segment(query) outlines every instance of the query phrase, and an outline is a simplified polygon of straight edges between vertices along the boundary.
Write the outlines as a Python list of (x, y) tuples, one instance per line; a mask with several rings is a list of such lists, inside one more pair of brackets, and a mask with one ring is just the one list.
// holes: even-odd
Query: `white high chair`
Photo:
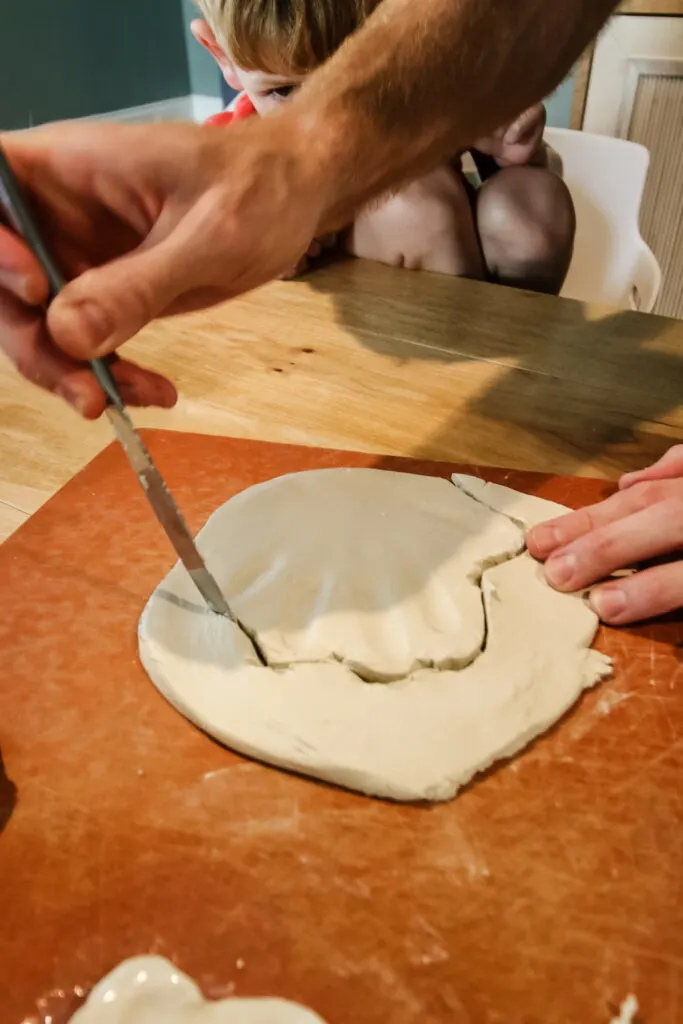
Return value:
[(546, 128), (545, 140), (562, 157), (565, 179), (573, 198), (577, 216), (577, 232), (573, 259), (562, 293), (566, 297), (652, 313), (661, 286), (661, 270), (654, 255), (639, 233), (639, 215), (650, 159), (648, 149), (630, 141), (558, 128)]

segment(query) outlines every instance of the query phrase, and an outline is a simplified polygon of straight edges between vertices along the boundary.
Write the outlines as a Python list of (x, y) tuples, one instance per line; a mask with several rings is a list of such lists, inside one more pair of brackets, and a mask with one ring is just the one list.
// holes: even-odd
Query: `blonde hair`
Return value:
[(218, 40), (238, 67), (276, 74), (304, 74), (314, 69), (330, 57), (353, 32), (361, 26), (380, 0), (195, 0)]

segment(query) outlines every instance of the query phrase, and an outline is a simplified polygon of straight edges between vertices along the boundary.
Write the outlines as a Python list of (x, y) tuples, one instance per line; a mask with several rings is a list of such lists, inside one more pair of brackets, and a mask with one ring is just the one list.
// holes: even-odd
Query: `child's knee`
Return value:
[(568, 188), (560, 178), (548, 171), (540, 168), (523, 167), (503, 170), (483, 186), (479, 194), (477, 214), (479, 232), (487, 259), (491, 259), (496, 268), (502, 270), (509, 264), (514, 274), (522, 274), (526, 265), (533, 276), (545, 264), (556, 278), (559, 273), (566, 274), (571, 258), (576, 225), (574, 207)]
[(474, 225), (474, 217), (462, 180), (448, 168), (441, 168), (406, 186), (397, 194), (362, 212), (350, 233), (350, 251), (355, 255), (410, 269), (425, 269), (453, 275), (483, 276), (483, 267)]
[(554, 174), (539, 167), (512, 167), (489, 179), (479, 192), (477, 211), (477, 222), (482, 239), (499, 239), (504, 246), (520, 253), (526, 252), (530, 259), (552, 258), (557, 252), (572, 244), (576, 223), (569, 190), (563, 181)]

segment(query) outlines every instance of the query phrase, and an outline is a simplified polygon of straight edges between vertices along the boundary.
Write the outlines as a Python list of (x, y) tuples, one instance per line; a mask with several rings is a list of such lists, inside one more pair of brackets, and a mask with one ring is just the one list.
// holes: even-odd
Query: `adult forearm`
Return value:
[(326, 227), (343, 222), (367, 199), (428, 169), (482, 135), (511, 120), (556, 87), (613, 10), (618, 0), (382, 0), (374, 15), (306, 85), (288, 113), (299, 118), (318, 141), (318, 158), (324, 168), (328, 159), (331, 187)]

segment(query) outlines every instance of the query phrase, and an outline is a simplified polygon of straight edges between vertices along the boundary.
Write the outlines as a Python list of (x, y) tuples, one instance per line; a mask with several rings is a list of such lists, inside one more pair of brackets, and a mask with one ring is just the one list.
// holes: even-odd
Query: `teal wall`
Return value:
[(192, 0), (181, 0), (183, 17), (185, 25), (191, 92), (197, 94), (215, 96), (220, 96), (220, 76), (214, 61), (196, 41), (189, 30), (189, 26), (192, 20), (200, 15)]
[(574, 78), (572, 74), (546, 102), (547, 113), (548, 117), (548, 124), (553, 127), (567, 128), (570, 126), (571, 108), (574, 91)]
[(18, 128), (56, 119), (100, 113), (184, 95), (190, 92), (188, 58), (182, 12), (177, 0), (7, 0), (0, 0), (0, 128)]

